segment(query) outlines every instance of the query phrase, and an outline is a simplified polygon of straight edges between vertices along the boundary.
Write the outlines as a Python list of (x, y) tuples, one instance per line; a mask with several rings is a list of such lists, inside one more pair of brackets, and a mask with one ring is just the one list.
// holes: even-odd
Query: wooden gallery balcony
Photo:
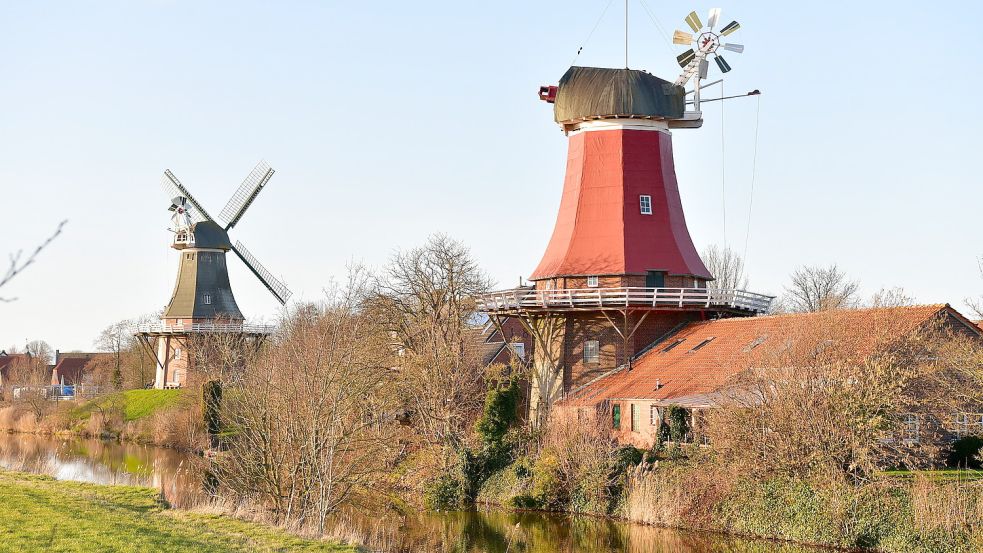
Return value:
[(478, 297), (478, 311), (505, 315), (547, 310), (556, 311), (584, 311), (604, 309), (700, 310), (727, 311), (740, 314), (762, 314), (769, 310), (773, 297), (741, 290), (730, 289), (621, 287), (617, 288), (552, 289), (519, 288), (486, 293)]
[(157, 336), (199, 333), (206, 334), (225, 334), (266, 335), (270, 334), (275, 330), (275, 326), (271, 325), (236, 323), (197, 322), (180, 325), (176, 324), (152, 323), (140, 324), (137, 329), (139, 333)]

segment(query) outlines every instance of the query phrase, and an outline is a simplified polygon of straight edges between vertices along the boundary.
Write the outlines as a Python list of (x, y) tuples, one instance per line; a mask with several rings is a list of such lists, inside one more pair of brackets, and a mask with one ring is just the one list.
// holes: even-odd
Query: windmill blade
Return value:
[(714, 57), (717, 64), (721, 71), (721, 72), (725, 73), (729, 72), (732, 68), (731, 67), (722, 56), (718, 55)]
[(724, 50), (731, 51), (737, 53), (743, 53), (744, 49), (744, 45), (731, 43), (726, 43), (722, 45)]
[(679, 30), (675, 30), (674, 32), (672, 41), (674, 44), (687, 45), (691, 44), (693, 41), (693, 35)]
[(709, 64), (706, 59), (702, 59), (699, 64), (698, 75), (698, 79), (706, 79), (708, 76), (708, 70)]
[(285, 304), (292, 294), (285, 284), (274, 277), (271, 272), (264, 267), (245, 247), (239, 240), (232, 249), (253, 273), (276, 298), (281, 304)]
[(694, 10), (685, 18), (685, 22), (690, 26), (694, 33), (698, 33), (703, 26), (701, 21), (698, 15)]
[(715, 27), (718, 21), (721, 14), (721, 8), (713, 8), (709, 11), (708, 22), (708, 27), (711, 31)]
[(193, 196), (180, 182), (169, 169), (165, 171), (161, 181), (161, 185), (171, 198), (179, 196), (186, 198), (189, 205), (186, 206), (192, 223), (196, 223), (208, 220), (212, 220), (211, 216), (204, 209)]
[(267, 165), (266, 161), (260, 161), (235, 192), (221, 212), (219, 216), (226, 224), (225, 231), (231, 229), (241, 218), (254, 200), (273, 175), (275, 171)]
[(736, 21), (732, 21), (720, 30), (720, 34), (723, 36), (727, 36), (740, 28), (740, 24)]
[(696, 55), (695, 51), (691, 48), (681, 54), (677, 56), (677, 61), (681, 67), (685, 68), (689, 63), (695, 59)]

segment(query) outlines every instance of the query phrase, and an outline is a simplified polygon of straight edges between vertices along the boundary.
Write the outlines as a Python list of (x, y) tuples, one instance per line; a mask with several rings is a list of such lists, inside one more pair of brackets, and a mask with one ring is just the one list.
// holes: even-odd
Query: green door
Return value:
[(661, 271), (648, 271), (646, 277), (646, 288), (661, 288), (665, 287), (665, 272)]

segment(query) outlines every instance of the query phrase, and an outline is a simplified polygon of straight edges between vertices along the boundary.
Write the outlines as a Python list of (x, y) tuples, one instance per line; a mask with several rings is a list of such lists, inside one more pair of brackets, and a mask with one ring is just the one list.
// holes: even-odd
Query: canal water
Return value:
[[(337, 527), (368, 542), (374, 549), (394, 553), (426, 551), (437, 553), (614, 553), (619, 552), (642, 553), (815, 553), (818, 549), (758, 540), (747, 540), (702, 533), (663, 529), (596, 518), (527, 512), (483, 511), (459, 512), (401, 512), (380, 508), (378, 512), (344, 515), (336, 523)], [(204, 499), (201, 459), (194, 456), (162, 448), (94, 439), (44, 437), (25, 434), (0, 434), (0, 468), (47, 474), (59, 479), (108, 484), (140, 485), (158, 489), (173, 506), (190, 507)]]

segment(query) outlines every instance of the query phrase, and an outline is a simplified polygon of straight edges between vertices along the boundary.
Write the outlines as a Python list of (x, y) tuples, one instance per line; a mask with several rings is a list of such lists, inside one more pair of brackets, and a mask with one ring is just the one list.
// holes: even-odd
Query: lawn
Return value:
[(880, 474), (887, 476), (901, 478), (911, 478), (917, 475), (924, 476), (933, 481), (939, 482), (960, 481), (974, 481), (983, 479), (983, 470), (965, 469), (942, 469), (940, 470), (920, 470), (916, 471), (904, 470), (893, 470), (885, 471)]
[(224, 516), (169, 509), (158, 502), (158, 492), (149, 488), (99, 485), (55, 480), (50, 477), (0, 470), (0, 552), (43, 551), (60, 552), (118, 551), (123, 552), (166, 551), (222, 552), (229, 551), (306, 551), (355, 552), (357, 548), (333, 542), (299, 538), (275, 528)]
[(71, 411), (71, 418), (79, 420), (84, 420), (99, 407), (104, 408), (110, 406), (117, 401), (123, 409), (125, 420), (129, 422), (149, 416), (158, 410), (167, 408), (176, 405), (180, 399), (182, 390), (174, 389), (165, 390), (149, 389), (140, 389), (115, 393), (97, 398), (82, 404)]

